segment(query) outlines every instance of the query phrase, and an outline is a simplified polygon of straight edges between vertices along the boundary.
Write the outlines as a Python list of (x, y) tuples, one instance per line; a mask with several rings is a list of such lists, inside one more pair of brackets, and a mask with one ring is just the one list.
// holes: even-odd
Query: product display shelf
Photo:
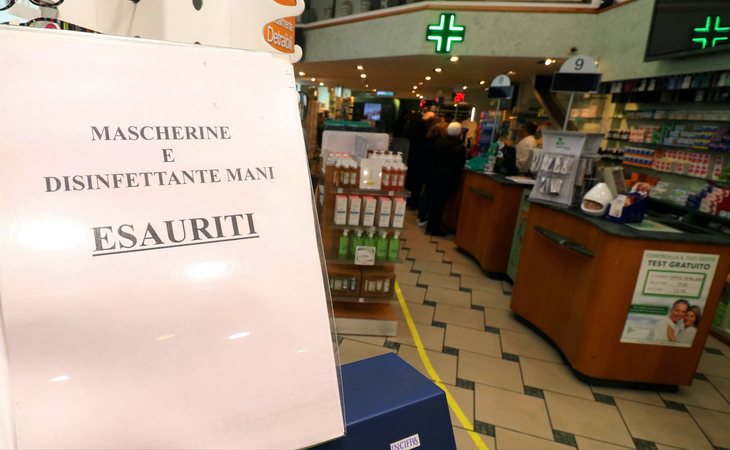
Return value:
[(685, 123), (685, 122), (692, 123), (730, 124), (730, 120), (722, 119), (696, 119), (662, 118), (651, 118), (633, 117), (619, 116), (615, 116), (610, 119), (617, 120), (624, 120), (638, 122), (646, 121), (647, 122), (674, 123), (678, 122)]
[(710, 152), (715, 153), (726, 154), (727, 152), (712, 150), (706, 147), (684, 146), (665, 144), (656, 143), (634, 142), (622, 139), (606, 138), (607, 141), (612, 142), (622, 143), (626, 144), (630, 146), (637, 146), (650, 148), (669, 149), (689, 150), (696, 151)]
[(671, 214), (683, 217), (685, 222), (692, 224), (705, 226), (710, 222), (715, 222), (720, 225), (730, 227), (730, 218), (721, 217), (713, 214), (707, 213), (667, 200), (654, 197), (650, 197), (649, 200), (650, 209), (660, 213), (664, 213)]
[[(334, 186), (334, 167), (326, 167), (323, 182), (317, 188), (324, 194), (319, 197), (323, 200), (319, 206), (320, 225), (323, 245), (330, 281), (340, 277), (346, 280), (355, 278), (358, 287), (356, 291), (344, 295), (331, 288), (336, 328), (339, 333), (384, 336), (395, 336), (397, 328), (397, 319), (391, 307), (394, 302), (395, 266), (401, 260), (377, 260), (371, 265), (360, 265), (355, 263), (355, 258), (342, 258), (338, 256), (339, 240), (344, 231), (362, 230), (366, 232), (372, 230), (377, 234), (387, 231), (389, 240), (395, 232), (402, 233), (404, 228), (339, 225), (334, 224), (336, 195), (358, 195), (378, 197), (405, 198), (410, 194), (406, 191), (358, 189)], [(383, 284), (388, 287), (388, 292), (380, 292), (376, 295), (369, 295), (364, 286), (375, 276), (380, 280), (388, 280)]]
[(682, 173), (662, 171), (654, 169), (654, 168), (624, 161), (623, 164), (629, 171), (636, 170), (653, 174), (658, 176), (665, 175), (688, 178), (694, 180), (698, 180), (707, 182), (717, 186), (725, 187), (730, 185), (727, 181), (718, 180), (710, 178), (700, 177)]

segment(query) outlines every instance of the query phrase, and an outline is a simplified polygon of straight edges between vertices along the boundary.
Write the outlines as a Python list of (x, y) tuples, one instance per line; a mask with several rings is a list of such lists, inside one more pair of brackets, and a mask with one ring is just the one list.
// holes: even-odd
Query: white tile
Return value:
[(691, 386), (680, 386), (677, 393), (660, 393), (661, 397), (667, 400), (699, 407), (726, 412), (730, 412), (730, 403), (727, 402), (720, 393), (709, 381), (699, 380), (695, 379)]
[(475, 419), (481, 422), (492, 424), (498, 427), (513, 430), (549, 440), (553, 439), (552, 429), (544, 400), (518, 393), (480, 384), (476, 384), (475, 397)]
[(471, 294), (467, 292), (463, 292), (458, 290), (433, 286), (429, 286), (424, 299), (440, 303), (447, 304), (464, 308), (471, 308)]
[(559, 443), (553, 440), (549, 440), (514, 431), (499, 427), (496, 427), (496, 441), (498, 450), (526, 450), (530, 449), (539, 450), (565, 450), (574, 449), (574, 447)]
[(697, 372), (707, 375), (713, 375), (721, 377), (730, 378), (730, 359), (723, 355), (719, 355), (703, 352), (700, 361)]
[(501, 282), (497, 280), (492, 280), (483, 276), (479, 276), (461, 275), (461, 287), (468, 288), (474, 290), (483, 290), (502, 294), (503, 292)]
[(501, 338), (503, 352), (519, 355), (551, 362), (562, 363), (562, 360), (558, 352), (542, 338), (536, 335), (531, 335), (502, 329), (500, 334)]
[(593, 394), (589, 386), (578, 380), (566, 365), (523, 357), (519, 359), (522, 371), (524, 384), (530, 386), (546, 390), (574, 396), (589, 400), (594, 401)]
[(499, 293), (487, 291), (474, 290), (471, 294), (472, 304), (505, 311), (511, 311), (510, 304), (511, 298), (510, 296)]
[(419, 277), (419, 283), (424, 285), (438, 287), (447, 288), (455, 290), (459, 290), (459, 278), (449, 275), (432, 273), (430, 272), (422, 272)]
[[(445, 383), (452, 385), (456, 385), (457, 360), (457, 356), (426, 350), (426, 354), (431, 365), (441, 380)], [(405, 345), (401, 345), (398, 351), (398, 355), (426, 377), (432, 379), (418, 352), (416, 347)]]
[(457, 326), (459, 325), (448, 324), (446, 329), (444, 345), (450, 347), (479, 354), (482, 354), (498, 358), (502, 358), (501, 344), (499, 335), (475, 329)]
[(515, 362), (464, 351), (460, 351), (458, 361), (458, 377), (467, 380), (486, 385), (502, 388), (518, 393), (524, 392), (519, 363)]
[[(517, 320), (511, 311), (486, 307), (484, 310), (484, 320), (486, 325), (504, 330), (508, 330), (527, 334), (537, 336), (534, 332)], [(472, 302), (478, 297), (472, 291)]]
[[(438, 327), (434, 327), (430, 325), (417, 323), (414, 322), (421, 341), (425, 349), (441, 352), (443, 350), (445, 329)], [(393, 337), (389, 337), (387, 341), (416, 346), (411, 331), (406, 322), (398, 320), (397, 335)]]
[(730, 448), (730, 414), (689, 406), (688, 409), (690, 413), (698, 423), (700, 427), (709, 438), (712, 444), (717, 447), (726, 448)]
[(462, 326), (479, 330), (484, 330), (484, 317), (482, 312), (468, 308), (462, 308), (441, 303), (436, 306), (434, 318), (435, 321)]
[(591, 386), (593, 392), (611, 396), (615, 398), (620, 398), (637, 402), (649, 404), (664, 407), (664, 403), (657, 392), (631, 389), (611, 388), (595, 386)]

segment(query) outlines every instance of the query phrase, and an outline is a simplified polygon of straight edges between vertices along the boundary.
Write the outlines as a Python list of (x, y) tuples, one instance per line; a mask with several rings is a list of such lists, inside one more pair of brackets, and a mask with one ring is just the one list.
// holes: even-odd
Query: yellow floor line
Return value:
[(456, 416), (464, 429), (466, 429), (469, 435), (476, 445), (479, 450), (488, 450), (487, 446), (478, 433), (473, 430), (473, 425), (469, 420), (435, 370), (426, 352), (421, 339), (401, 291), (397, 281), (395, 287), (396, 295), (421, 360), (428, 374), (437, 386), (441, 388), (445, 393), (447, 400), (449, 406)]

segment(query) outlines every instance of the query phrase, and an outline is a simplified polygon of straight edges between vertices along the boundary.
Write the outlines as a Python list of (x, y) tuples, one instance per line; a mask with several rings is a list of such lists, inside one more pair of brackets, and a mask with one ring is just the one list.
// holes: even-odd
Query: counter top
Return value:
[(519, 183), (509, 179), (507, 176), (501, 174), (493, 173), (486, 173), (479, 171), (474, 170), (467, 168), (463, 169), (468, 172), (490, 178), (497, 182), (501, 184), (510, 185), (516, 185), (520, 186), (531, 187), (530, 185)]
[(682, 231), (681, 233), (656, 232), (639, 230), (624, 224), (615, 223), (602, 218), (587, 215), (581, 211), (579, 207), (565, 207), (544, 202), (531, 200), (531, 203), (538, 204), (580, 219), (592, 224), (602, 231), (611, 235), (632, 239), (655, 240), (704, 244), (730, 245), (730, 235), (722, 234), (709, 229), (666, 218), (652, 217), (650, 211), (645, 217), (654, 221)]

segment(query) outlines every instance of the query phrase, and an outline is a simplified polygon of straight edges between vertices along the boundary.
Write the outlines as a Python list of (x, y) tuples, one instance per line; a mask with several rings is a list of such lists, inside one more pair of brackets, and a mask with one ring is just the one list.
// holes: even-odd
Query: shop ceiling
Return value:
[[(514, 84), (531, 81), (536, 75), (550, 75), (558, 70), (565, 58), (554, 58), (555, 63), (548, 65), (544, 64), (545, 59), (551, 56), (528, 58), (473, 56), (459, 57), (458, 61), (452, 62), (450, 58), (458, 55), (453, 53), (445, 55), (424, 55), (317, 62), (302, 62), (295, 64), (295, 73), (305, 75), (297, 75), (297, 81), (306, 86), (321, 86), (350, 88), (353, 92), (378, 90), (394, 92), (398, 98), (415, 98), (418, 93), (429, 99), (435, 96), (440, 89), (447, 99), (453, 91), (467, 85), (467, 90), (484, 90), (497, 75), (508, 74)], [(359, 65), (363, 66), (363, 70), (357, 70)], [(441, 68), (441, 72), (436, 72), (435, 68)]]

